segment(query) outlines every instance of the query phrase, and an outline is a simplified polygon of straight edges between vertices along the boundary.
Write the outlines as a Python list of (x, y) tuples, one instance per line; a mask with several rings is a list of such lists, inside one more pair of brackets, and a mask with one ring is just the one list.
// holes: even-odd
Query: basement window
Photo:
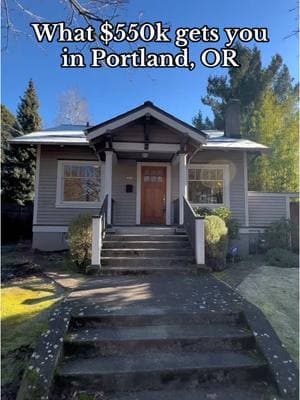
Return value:
[(188, 171), (188, 197), (190, 202), (194, 205), (205, 207), (224, 206), (229, 207), (229, 169), (227, 165), (202, 165), (190, 165)]
[(56, 206), (58, 207), (91, 208), (100, 206), (101, 184), (101, 164), (96, 161), (64, 161), (58, 160), (57, 183), (57, 187)]

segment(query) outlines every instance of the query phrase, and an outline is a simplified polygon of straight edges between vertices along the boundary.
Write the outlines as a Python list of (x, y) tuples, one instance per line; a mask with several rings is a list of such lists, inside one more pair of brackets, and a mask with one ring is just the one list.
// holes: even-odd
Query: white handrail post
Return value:
[(101, 258), (102, 238), (102, 216), (93, 216), (92, 221), (92, 257), (91, 264), (95, 266), (100, 266), (101, 264)]
[(187, 195), (187, 154), (185, 153), (180, 153), (178, 154), (179, 160), (179, 225), (183, 225), (184, 223), (184, 196), (186, 199)]
[(195, 252), (196, 264), (199, 265), (204, 265), (205, 263), (205, 231), (204, 233), (205, 225), (204, 218), (202, 219), (197, 218), (195, 221)]
[(111, 214), (112, 184), (112, 170), (113, 152), (110, 150), (106, 150), (105, 153), (106, 158), (105, 162), (104, 191), (105, 194), (108, 195), (107, 216), (107, 224), (110, 225), (111, 223)]

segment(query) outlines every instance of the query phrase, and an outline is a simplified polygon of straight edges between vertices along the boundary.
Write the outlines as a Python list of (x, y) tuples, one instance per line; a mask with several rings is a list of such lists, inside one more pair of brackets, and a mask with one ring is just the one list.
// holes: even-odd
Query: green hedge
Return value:
[(228, 229), (228, 238), (232, 240), (233, 239), (238, 239), (239, 237), (239, 225), (237, 221), (233, 219), (231, 215), (231, 211), (227, 208), (225, 207), (221, 207), (213, 209), (202, 207), (200, 207), (195, 209), (196, 214), (197, 214), (204, 217), (214, 215), (220, 217), (225, 223)]
[(269, 265), (272, 266), (277, 266), (283, 268), (295, 268), (299, 267), (299, 259), (298, 255), (295, 254), (288, 250), (280, 248), (275, 248), (268, 250), (266, 254), (265, 253), (265, 258)]
[(71, 257), (72, 261), (77, 265), (80, 270), (85, 270), (85, 268), (91, 261), (92, 234), (92, 219), (91, 215), (87, 214), (81, 214), (73, 220), (71, 224), (69, 229), (68, 240)]
[(215, 215), (208, 215), (205, 219), (205, 242), (206, 264), (216, 270), (221, 270), (225, 268), (226, 264), (226, 259), (228, 244), (228, 229), (224, 221), (219, 217)]

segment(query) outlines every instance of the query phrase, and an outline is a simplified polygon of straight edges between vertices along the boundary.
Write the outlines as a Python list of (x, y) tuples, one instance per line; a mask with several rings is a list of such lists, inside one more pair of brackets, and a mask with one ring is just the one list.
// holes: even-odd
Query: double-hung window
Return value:
[(188, 198), (191, 203), (197, 205), (204, 207), (224, 206), (229, 206), (229, 165), (217, 165), (205, 164), (193, 165), (191, 164), (188, 169)]
[(58, 160), (57, 183), (57, 192), (56, 205), (63, 207), (80, 207), (84, 208), (95, 207), (99, 207), (100, 203), (101, 185), (101, 164), (97, 161), (84, 161)]

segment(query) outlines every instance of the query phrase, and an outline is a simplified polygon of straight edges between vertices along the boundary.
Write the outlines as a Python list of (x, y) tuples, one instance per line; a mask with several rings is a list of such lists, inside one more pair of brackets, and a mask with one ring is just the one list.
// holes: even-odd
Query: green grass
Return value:
[(266, 266), (263, 256), (251, 256), (241, 262), (235, 264), (231, 264), (223, 271), (214, 273), (214, 276), (230, 285), (233, 288), (239, 291), (246, 299), (260, 308), (267, 318), (294, 360), (298, 363), (299, 351), (298, 336), (299, 338), (299, 308), (298, 304), (299, 294), (299, 269), (295, 268), (283, 268)]
[(251, 274), (236, 288), (246, 299), (254, 304), (261, 309), (268, 319), (276, 332), (294, 360), (298, 363), (299, 353), (299, 346), (298, 342), (299, 332), (299, 299), (298, 286), (299, 270), (295, 268), (291, 269), (264, 266), (259, 268)]
[(54, 284), (42, 278), (26, 278), (28, 279), (15, 280), (2, 286), (1, 293), (1, 313), (2, 335), (2, 345), (1, 349), (2, 365), (1, 369), (2, 375), (2, 385), (9, 387), (11, 391), (16, 391), (27, 359), (32, 352), (40, 335), (47, 327), (47, 320), (53, 304), (59, 300), (61, 296), (61, 291), (58, 291)]

